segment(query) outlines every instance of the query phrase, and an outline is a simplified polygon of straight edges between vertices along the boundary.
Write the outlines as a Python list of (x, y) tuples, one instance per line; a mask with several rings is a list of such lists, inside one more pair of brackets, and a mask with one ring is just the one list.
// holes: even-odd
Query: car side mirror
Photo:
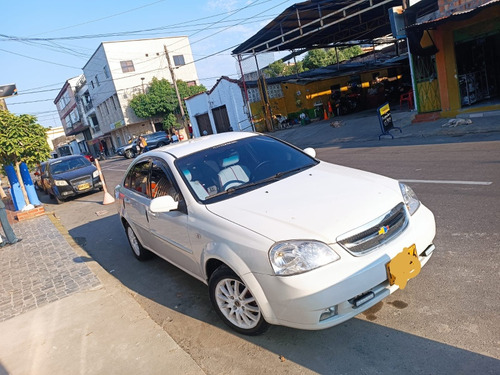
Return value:
[(303, 150), (305, 153), (313, 158), (317, 157), (316, 156), (316, 152), (314, 148), (308, 147)]
[(156, 198), (154, 198), (151, 202), (149, 207), (150, 211), (154, 213), (167, 212), (173, 211), (178, 209), (178, 202), (174, 201), (173, 197), (169, 195), (165, 195), (167, 196), (163, 196)]

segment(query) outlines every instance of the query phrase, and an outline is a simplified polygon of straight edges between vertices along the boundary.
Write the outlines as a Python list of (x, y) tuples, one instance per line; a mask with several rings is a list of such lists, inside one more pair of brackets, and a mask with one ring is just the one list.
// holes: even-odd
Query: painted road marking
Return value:
[(491, 183), (493, 182), (477, 181), (461, 181), (439, 180), (419, 180), (403, 179), (402, 182), (417, 183), (441, 184), (449, 184), (470, 185), (481, 185), (485, 186), (493, 184)]

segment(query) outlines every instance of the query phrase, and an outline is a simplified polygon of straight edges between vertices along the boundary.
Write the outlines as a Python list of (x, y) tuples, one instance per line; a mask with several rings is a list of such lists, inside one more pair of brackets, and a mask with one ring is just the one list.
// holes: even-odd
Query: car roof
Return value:
[(49, 160), (48, 163), (53, 164), (53, 163), (62, 161), (67, 160), (78, 158), (84, 158), (84, 156), (82, 155), (67, 155), (69, 156), (64, 156)]
[(177, 158), (197, 152), (201, 150), (210, 148), (235, 141), (254, 136), (258, 136), (261, 134), (257, 134), (248, 132), (226, 132), (224, 133), (210, 135), (194, 138), (181, 142), (172, 143), (159, 149), (152, 151), (155, 152), (166, 152)]

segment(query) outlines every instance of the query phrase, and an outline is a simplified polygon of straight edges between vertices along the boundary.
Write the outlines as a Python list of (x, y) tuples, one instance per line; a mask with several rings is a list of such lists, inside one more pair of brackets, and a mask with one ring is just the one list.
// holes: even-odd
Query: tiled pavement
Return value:
[(0, 249), (0, 322), (28, 311), (60, 299), (77, 292), (97, 287), (101, 284), (98, 278), (90, 270), (84, 262), (84, 258), (79, 257), (47, 216), (44, 216), (17, 223), (13, 227), (17, 236), (23, 239), (22, 242)]

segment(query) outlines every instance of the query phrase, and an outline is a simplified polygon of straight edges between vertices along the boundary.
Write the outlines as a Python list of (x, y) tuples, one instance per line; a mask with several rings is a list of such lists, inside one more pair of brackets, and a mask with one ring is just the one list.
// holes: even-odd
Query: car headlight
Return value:
[(68, 185), (67, 181), (63, 180), (54, 180), (55, 185), (58, 186), (64, 186)]
[(99, 175), (99, 171), (97, 170), (93, 172), (92, 176), (93, 178), (97, 178)]
[(410, 214), (411, 215), (412, 215), (416, 212), (420, 205), (420, 202), (413, 190), (410, 187), (405, 184), (401, 183), (399, 183), (400, 188), (403, 196), (404, 202), (406, 205)]
[(324, 243), (315, 241), (287, 241), (275, 244), (269, 251), (269, 256), (271, 264), (276, 275), (293, 275), (309, 271), (325, 265), (340, 259), (340, 257), (334, 250)]

